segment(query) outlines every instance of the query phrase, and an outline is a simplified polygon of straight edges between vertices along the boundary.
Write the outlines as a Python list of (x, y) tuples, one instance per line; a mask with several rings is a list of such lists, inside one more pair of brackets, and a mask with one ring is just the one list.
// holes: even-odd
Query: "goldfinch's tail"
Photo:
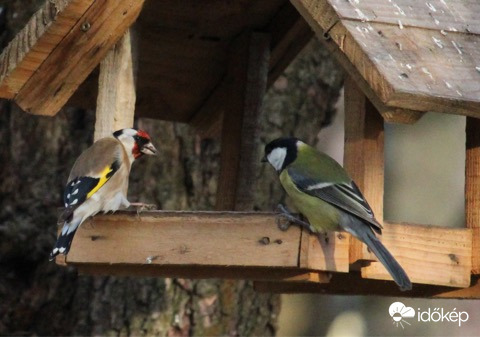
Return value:
[(73, 221), (69, 223), (65, 222), (61, 233), (57, 240), (55, 245), (49, 256), (49, 260), (52, 261), (56, 256), (60, 254), (67, 255), (70, 249), (70, 247), (77, 229), (80, 223), (81, 222), (73, 222)]

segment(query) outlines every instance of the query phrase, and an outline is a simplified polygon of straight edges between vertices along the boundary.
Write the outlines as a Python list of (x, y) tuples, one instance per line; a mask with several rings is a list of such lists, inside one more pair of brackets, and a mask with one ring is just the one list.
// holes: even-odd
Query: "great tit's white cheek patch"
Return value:
[(270, 163), (275, 169), (276, 171), (280, 171), (281, 170), (286, 157), (287, 152), (287, 148), (281, 147), (283, 148), (276, 148), (269, 153), (271, 154), (268, 154), (267, 158)]

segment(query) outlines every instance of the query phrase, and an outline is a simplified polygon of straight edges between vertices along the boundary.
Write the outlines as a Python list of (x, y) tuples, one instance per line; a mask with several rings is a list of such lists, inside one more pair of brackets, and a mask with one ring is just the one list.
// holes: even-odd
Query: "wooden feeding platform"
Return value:
[[(255, 212), (185, 212), (148, 211), (144, 212), (119, 212), (113, 215), (97, 216), (87, 222), (78, 230), (66, 263), (76, 267), (82, 273), (106, 275), (200, 278), (248, 279), (270, 283), (259, 283), (258, 288), (275, 290), (278, 282), (283, 286), (291, 282), (302, 284), (315, 284), (319, 291), (332, 294), (341, 293), (339, 289), (329, 285), (338, 277), (345, 283), (349, 280), (351, 268), (355, 263), (361, 262), (360, 274), (352, 274), (350, 282), (362, 277), (377, 280), (391, 280), (390, 276), (383, 267), (366, 248), (362, 249), (360, 258), (350, 252), (350, 234), (342, 232), (330, 232), (328, 242), (294, 225), (284, 232), (278, 229), (278, 221), (285, 221), (276, 214)], [(400, 224), (387, 224), (381, 240), (396, 257), (416, 284), (435, 285), (429, 292), (423, 293), (415, 289), (403, 296), (423, 296), (446, 295), (448, 287), (464, 288), (470, 286), (471, 270), (471, 231), (467, 229), (448, 229), (431, 226)], [(388, 288), (391, 294), (402, 294), (391, 281), (381, 290), (380, 295)], [(370, 294), (376, 294), (375, 289), (370, 289)]]
[[(231, 1), (155, 0), (48, 0), (0, 55), (0, 97), (14, 100), (25, 111), (33, 114), (53, 116), (66, 104), (86, 108), (96, 108), (95, 140), (117, 129), (132, 126), (134, 116), (156, 118), (190, 124), (202, 137), (219, 138), (222, 146), (216, 212), (119, 212), (113, 215), (96, 216), (79, 229), (67, 259), (56, 259), (88, 274), (133, 275), (169, 277), (250, 279), (256, 281), (256, 290), (263, 291), (439, 297), (480, 298), (480, 124), (480, 25), (480, 4), (472, 0), (431, 0), (426, 3), (409, 0), (290, 0), (237, 0)], [(278, 215), (272, 213), (242, 212), (252, 209), (254, 192), (251, 177), (256, 168), (256, 127), (264, 93), (315, 33), (348, 73), (345, 83), (345, 167), (365, 195), (378, 219), (385, 227), (381, 240), (404, 267), (414, 283), (412, 291), (401, 293), (385, 270), (361, 243), (345, 233), (331, 233), (327, 243), (295, 226), (284, 232), (277, 228)], [(414, 224), (391, 224), (383, 220), (384, 163), (384, 122), (414, 123), (427, 111), (466, 115), (466, 227), (454, 229)]]

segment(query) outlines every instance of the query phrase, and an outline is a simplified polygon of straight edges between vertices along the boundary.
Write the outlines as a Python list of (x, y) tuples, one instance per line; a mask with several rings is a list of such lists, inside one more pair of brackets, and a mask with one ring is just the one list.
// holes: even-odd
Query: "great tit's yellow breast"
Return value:
[(298, 210), (300, 212), (306, 217), (311, 225), (316, 229), (320, 231), (327, 230), (333, 231), (339, 229), (339, 214), (337, 209), (333, 206), (319, 198), (304, 193), (299, 190), (289, 176), (287, 170), (284, 170), (280, 175), (280, 182)]

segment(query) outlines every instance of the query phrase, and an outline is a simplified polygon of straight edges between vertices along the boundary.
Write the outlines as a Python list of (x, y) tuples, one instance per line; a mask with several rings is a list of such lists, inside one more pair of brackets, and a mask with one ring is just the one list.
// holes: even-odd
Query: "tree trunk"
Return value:
[[(57, 210), (62, 204), (63, 188), (72, 165), (77, 156), (91, 144), (93, 138), (94, 112), (64, 109), (53, 118), (28, 115), (9, 102), (0, 100), (0, 243), (0, 335), (158, 335), (179, 336), (202, 335), (274, 335), (280, 306), (278, 295), (256, 294), (248, 281), (99, 277), (78, 275), (73, 268), (63, 268), (48, 262), (48, 254), (55, 241)], [(155, 203), (162, 209), (213, 209), (215, 203), (216, 181), (218, 175), (219, 143), (213, 140), (200, 140), (187, 125), (142, 119), (137, 121), (137, 126), (149, 132), (161, 155), (157, 158), (143, 158), (133, 166), (130, 181), (129, 200)], [(258, 148), (259, 156), (266, 141), (281, 135), (294, 134), (313, 144), (320, 127), (328, 122), (333, 114), (333, 105), (338, 97), (342, 76), (324, 50), (315, 41), (276, 83), (267, 96), (260, 124), (263, 130)], [(257, 174), (258, 182), (255, 197), (255, 209), (269, 210), (284, 197), (276, 176), (269, 167), (264, 166)], [(38, 1), (17, 1), (0, 1), (8, 10), (10, 38), (36, 8)]]

